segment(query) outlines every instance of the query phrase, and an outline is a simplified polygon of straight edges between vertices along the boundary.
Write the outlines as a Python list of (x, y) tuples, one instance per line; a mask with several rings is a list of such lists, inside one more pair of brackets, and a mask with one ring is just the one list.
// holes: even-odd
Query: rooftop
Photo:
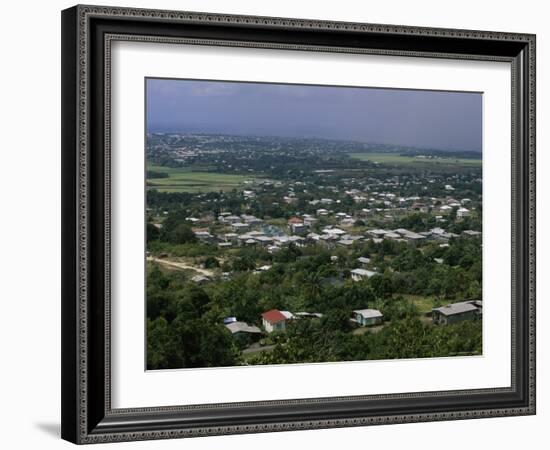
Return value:
[(455, 303), (443, 306), (444, 307), (435, 308), (431, 311), (436, 311), (446, 316), (454, 315), (456, 314), (460, 314), (472, 311), (476, 311), (479, 309), (475, 305), (469, 302), (459, 302)]
[(243, 322), (235, 321), (236, 322), (232, 322), (225, 325), (228, 330), (233, 334), (240, 332), (253, 333), (261, 333), (261, 331), (258, 327), (249, 325), (247, 323)]
[(368, 318), (372, 318), (383, 317), (383, 315), (379, 310), (371, 309), (362, 309), (360, 310), (356, 310), (352, 311), (356, 314), (359, 314), (365, 318), (368, 319)]
[(376, 274), (376, 272), (371, 271), (364, 269), (359, 268), (351, 270), (351, 273), (354, 274), (361, 276), (365, 276), (370, 277)]
[(280, 311), (275, 309), (262, 313), (262, 315), (261, 315), (264, 320), (272, 324), (278, 323), (278, 322), (282, 321), (287, 320), (287, 317)]

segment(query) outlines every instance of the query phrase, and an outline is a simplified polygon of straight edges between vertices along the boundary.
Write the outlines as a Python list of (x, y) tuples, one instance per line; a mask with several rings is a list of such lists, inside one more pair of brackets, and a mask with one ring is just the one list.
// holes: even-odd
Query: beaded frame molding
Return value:
[[(77, 5), (62, 12), (62, 438), (78, 444), (278, 431), (535, 414), (535, 35), (525, 34), (428, 28), (326, 21)], [(494, 61), (510, 62), (512, 70), (512, 174), (512, 360), (511, 387), (502, 388), (235, 403), (125, 409), (111, 408), (110, 298), (110, 87), (111, 43), (118, 40), (147, 42), (274, 49)]]

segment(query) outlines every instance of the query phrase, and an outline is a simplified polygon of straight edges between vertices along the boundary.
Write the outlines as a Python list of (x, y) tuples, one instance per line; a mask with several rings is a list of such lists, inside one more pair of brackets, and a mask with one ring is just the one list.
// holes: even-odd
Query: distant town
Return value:
[(338, 140), (187, 133), (148, 133), (146, 149), (147, 229), (147, 368), (152, 369), (388, 359), (478, 355), (482, 353), (482, 169), (480, 152), (457, 152)]

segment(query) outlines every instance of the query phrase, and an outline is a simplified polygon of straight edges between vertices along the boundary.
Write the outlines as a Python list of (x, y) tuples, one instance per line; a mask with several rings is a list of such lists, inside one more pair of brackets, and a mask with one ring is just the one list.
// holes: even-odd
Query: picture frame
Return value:
[[(62, 438), (77, 444), (311, 429), (535, 414), (535, 35), (525, 34), (339, 22), (78, 5), (62, 11)], [(511, 64), (512, 232), (511, 386), (493, 388), (289, 399), (264, 401), (124, 408), (112, 408), (111, 301), (111, 208), (110, 185), (112, 181), (110, 148), (111, 44), (118, 40), (174, 44), (185, 42), (195, 45), (307, 51), (464, 60), (503, 61)]]

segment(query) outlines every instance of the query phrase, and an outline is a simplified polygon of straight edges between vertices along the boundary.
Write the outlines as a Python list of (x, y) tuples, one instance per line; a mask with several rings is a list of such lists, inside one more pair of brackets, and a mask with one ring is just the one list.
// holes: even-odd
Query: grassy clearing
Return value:
[(161, 172), (169, 175), (165, 178), (155, 178), (147, 179), (147, 185), (149, 189), (153, 188), (163, 192), (190, 192), (192, 193), (201, 192), (224, 191), (231, 190), (240, 186), (246, 181), (254, 181), (253, 177), (241, 175), (226, 174), (206, 172), (198, 172), (190, 170), (186, 168), (175, 168), (156, 165), (152, 164), (148, 164), (147, 169), (154, 172)]
[(402, 296), (407, 300), (413, 303), (418, 309), (421, 314), (432, 312), (432, 308), (437, 307), (435, 299), (428, 297), (421, 296), (408, 294)]
[(411, 164), (418, 165), (418, 167), (425, 166), (433, 167), (434, 166), (457, 166), (480, 167), (482, 162), (481, 159), (449, 158), (436, 158), (430, 159), (411, 156), (405, 156), (395, 153), (351, 153), (348, 155), (352, 158), (364, 161), (370, 161), (382, 164), (387, 164), (400, 165)]

